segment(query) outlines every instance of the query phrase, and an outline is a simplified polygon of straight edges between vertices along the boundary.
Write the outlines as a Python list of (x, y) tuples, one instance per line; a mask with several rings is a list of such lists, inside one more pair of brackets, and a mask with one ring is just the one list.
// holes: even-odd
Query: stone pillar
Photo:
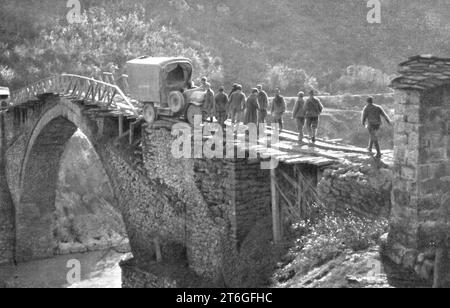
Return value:
[[(435, 270), (436, 252), (448, 246), (450, 211), (450, 204), (447, 204), (450, 184), (450, 148), (449, 144), (450, 86), (440, 86), (421, 92), (411, 90), (397, 93), (397, 100), (395, 132), (395, 177), (393, 185), (392, 200), (393, 206), (391, 218), (391, 227), (387, 255), (396, 263), (405, 268), (411, 269), (423, 279), (432, 283)], [(450, 281), (445, 277), (439, 281)], [(440, 255), (449, 254), (441, 251)]]
[(395, 171), (392, 194), (392, 210), (391, 221), (390, 246), (394, 251), (392, 256), (395, 262), (401, 264), (403, 259), (402, 251), (396, 251), (394, 250), (413, 249), (417, 249), (418, 211), (417, 205), (418, 199), (418, 172), (417, 168), (419, 157), (419, 131), (420, 101), (421, 95), (418, 91), (402, 92), (396, 92), (395, 132), (394, 145)]
[(14, 207), (6, 176), (6, 155), (5, 157), (7, 142), (6, 143), (5, 121), (4, 114), (0, 112), (0, 264), (12, 262), (14, 259), (15, 231), (14, 222), (15, 220)]

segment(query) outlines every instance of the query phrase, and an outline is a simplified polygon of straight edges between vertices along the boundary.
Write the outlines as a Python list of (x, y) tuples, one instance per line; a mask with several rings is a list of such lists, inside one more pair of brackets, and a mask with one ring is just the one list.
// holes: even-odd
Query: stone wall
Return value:
[[(216, 285), (228, 285), (228, 280), (233, 278), (228, 274), (235, 271), (234, 265), (239, 255), (238, 244), (243, 241), (259, 220), (268, 216), (270, 212), (270, 178), (267, 172), (261, 170), (259, 162), (246, 159), (177, 159), (172, 154), (172, 142), (176, 139), (171, 134), (170, 124), (167, 128), (146, 129), (143, 133), (143, 174), (139, 175), (139, 182), (146, 183), (139, 190), (155, 190), (159, 198), (166, 196), (163, 202), (155, 202), (148, 192), (141, 194), (147, 204), (139, 200), (140, 196), (123, 196), (130, 203), (124, 204), (126, 222), (135, 259), (130, 261), (132, 265), (125, 268), (124, 279), (144, 279), (140, 273), (148, 271), (149, 260), (155, 260), (153, 238), (158, 237), (162, 247), (164, 263), (182, 268), (187, 267), (186, 273), (192, 273), (212, 282)], [(163, 206), (163, 217), (159, 220), (149, 213)], [(118, 178), (125, 182), (128, 175), (121, 174)], [(132, 191), (136, 192), (136, 188), (125, 189), (121, 191)], [(148, 279), (153, 280), (154, 273), (149, 273)], [(133, 285), (132, 281), (126, 281), (124, 285)], [(113, 170), (124, 170), (129, 169), (120, 167)], [(113, 157), (111, 161), (116, 161), (118, 157)]]
[[(180, 214), (183, 219), (183, 228), (184, 242), (180, 243), (186, 248), (186, 258), (189, 265), (198, 275), (215, 278), (220, 276), (223, 255), (222, 254), (223, 237), (227, 237), (229, 225), (226, 220), (228, 216), (227, 212), (221, 217), (215, 217), (197, 184), (195, 172), (195, 161), (191, 159), (177, 159), (172, 154), (172, 143), (175, 139), (169, 129), (146, 129), (143, 148), (145, 167), (148, 176), (151, 180), (163, 183), (171, 193), (171, 195), (177, 198), (183, 207)], [(210, 173), (214, 173), (213, 167)], [(225, 207), (225, 211), (229, 209)]]
[(6, 180), (4, 174), (3, 168), (0, 167), (0, 264), (12, 262), (13, 258), (15, 240), (14, 215), (14, 210), (11, 196), (9, 190), (4, 188), (8, 186), (7, 185)]
[(391, 228), (385, 254), (397, 264), (412, 270), (421, 278), (432, 284), (437, 247), (446, 235), (443, 227), (448, 224), (450, 214), (447, 209), (449, 200), (448, 195), (448, 187), (450, 187), (450, 153), (449, 142), (450, 86), (436, 88), (422, 92), (408, 91), (397, 93), (396, 128), (395, 165), (395, 177), (392, 197), (393, 201), (393, 208), (391, 220)]
[(15, 234), (14, 217), (14, 207), (12, 198), (9, 189), (6, 174), (6, 160), (5, 162), (6, 142), (4, 116), (0, 113), (0, 264), (12, 262), (14, 257)]
[(446, 224), (450, 222), (450, 214), (445, 207), (449, 205), (444, 203), (449, 193), (450, 179), (450, 86), (446, 86), (427, 91), (423, 95), (421, 101), (420, 116), (419, 141), (419, 159), (417, 169), (419, 201), (418, 208), (418, 217), (420, 225), (418, 232), (418, 247), (420, 251), (427, 250), (432, 243), (439, 243), (441, 239), (441, 234), (439, 224)]
[(390, 241), (412, 249), (416, 249), (417, 237), (417, 213), (418, 197), (417, 174), (419, 139), (419, 131), (420, 125), (419, 121), (420, 99), (421, 101), (420, 93), (411, 91), (407, 93), (397, 93), (398, 108), (396, 109), (395, 124), (395, 147), (394, 151), (395, 163), (395, 176), (392, 195), (393, 203), (393, 208), (391, 218), (391, 236)]
[(362, 162), (349, 162), (328, 167), (324, 170), (317, 189), (320, 200), (331, 209), (339, 213), (345, 213), (349, 211), (360, 216), (373, 218), (378, 217), (388, 217), (391, 209), (391, 202), (390, 198), (391, 194), (393, 176), (393, 172), (385, 165), (383, 169), (373, 165), (373, 158), (371, 163), (369, 159)]
[(231, 230), (233, 237), (238, 243), (242, 242), (256, 223), (270, 214), (271, 201), (270, 180), (270, 174), (268, 170), (262, 170), (259, 160), (240, 159), (232, 160), (201, 160), (197, 159), (195, 162), (195, 171), (196, 183), (215, 217), (221, 217), (228, 220), (231, 224)]

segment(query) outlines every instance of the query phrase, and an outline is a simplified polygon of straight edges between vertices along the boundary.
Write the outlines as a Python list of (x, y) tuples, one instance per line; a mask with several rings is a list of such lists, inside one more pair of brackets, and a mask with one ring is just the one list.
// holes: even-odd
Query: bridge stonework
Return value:
[(8, 183), (6, 175), (6, 146), (7, 144), (5, 127), (4, 122), (4, 115), (0, 114), (1, 119), (0, 120), (0, 264), (10, 262), (14, 260), (15, 233), (14, 224), (14, 207), (12, 198), (8, 187)]
[(9, 192), (14, 206), (10, 216), (14, 226), (13, 235), (13, 242), (15, 258), (18, 262), (52, 256), (56, 249), (56, 242), (54, 238), (54, 219), (56, 188), (60, 162), (66, 143), (78, 129), (82, 130), (94, 146), (98, 148), (99, 140), (97, 121), (84, 116), (82, 107), (67, 100), (54, 97), (49, 97), (42, 101), (34, 102), (26, 107), (15, 108), (4, 114), (5, 140), (3, 149), (5, 153), (3, 160), (6, 180), (2, 182), (2, 189)]
[[(40, 100), (15, 107), (2, 114), (3, 119), (1, 156), (0, 197), (1, 224), (0, 235), (0, 262), (10, 262), (14, 259), (19, 262), (54, 256), (56, 247), (54, 236), (55, 193), (60, 160), (66, 143), (78, 128), (86, 135), (96, 151), (110, 180), (125, 224), (134, 258), (123, 264), (124, 286), (147, 286), (155, 278), (154, 287), (161, 284), (170, 285), (212, 283), (223, 285), (233, 278), (234, 265), (239, 257), (239, 246), (259, 220), (267, 218), (270, 213), (270, 188), (268, 171), (261, 170), (259, 162), (244, 159), (238, 160), (174, 159), (171, 153), (172, 140), (171, 127), (140, 129), (140, 146), (132, 145), (118, 136), (118, 118), (92, 116), (89, 112), (90, 107), (80, 102), (50, 95)], [(166, 271), (170, 268), (177, 269), (176, 273)]]
[[(207, 278), (217, 284), (227, 284), (233, 274), (234, 267), (239, 257), (239, 245), (251, 231), (258, 221), (268, 217), (270, 213), (270, 194), (269, 175), (267, 170), (261, 170), (259, 162), (250, 161), (245, 159), (235, 160), (179, 159), (173, 157), (171, 153), (173, 137), (168, 129), (146, 129), (143, 145), (145, 168), (148, 180), (162, 184), (161, 191), (169, 193), (160, 197), (164, 198), (163, 208), (155, 207), (151, 216), (144, 201), (140, 206), (129, 207), (130, 211), (125, 214), (139, 228), (134, 232), (129, 233), (131, 242), (136, 243), (140, 253), (133, 253), (135, 259), (123, 265), (124, 278), (124, 287), (142, 287), (147, 285), (156, 269), (154, 245), (150, 239), (154, 238), (156, 229), (165, 231), (157, 233), (161, 247), (163, 264), (169, 263), (171, 268), (177, 268), (176, 275), (168, 275), (164, 278), (179, 286), (193, 286), (196, 275)], [(192, 272), (179, 270), (180, 264), (188, 264)], [(152, 283), (153, 287), (162, 285)], [(141, 198), (138, 194), (133, 197)]]

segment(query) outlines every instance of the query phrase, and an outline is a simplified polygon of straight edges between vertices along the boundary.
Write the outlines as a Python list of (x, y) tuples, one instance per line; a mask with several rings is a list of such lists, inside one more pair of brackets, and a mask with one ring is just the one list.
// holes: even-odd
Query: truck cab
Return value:
[(10, 105), (10, 101), (11, 97), (9, 88), (5, 87), (0, 87), (0, 110), (4, 110), (8, 108)]
[(143, 114), (145, 119), (148, 123), (152, 123), (160, 116), (175, 117), (183, 119), (193, 124), (193, 116), (202, 114), (202, 102), (198, 95), (202, 90), (193, 89), (192, 76), (193, 70), (192, 63), (189, 59), (178, 57), (149, 57), (145, 56), (127, 62), (127, 70), (129, 91), (132, 98), (138, 100), (143, 106)]

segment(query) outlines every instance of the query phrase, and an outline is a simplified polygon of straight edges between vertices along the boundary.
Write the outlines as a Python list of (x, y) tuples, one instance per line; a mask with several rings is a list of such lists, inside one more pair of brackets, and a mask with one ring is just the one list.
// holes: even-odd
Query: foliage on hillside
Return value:
[(82, 23), (71, 25), (55, 22), (45, 27), (34, 37), (19, 43), (5, 46), (0, 67), (0, 82), (13, 87), (57, 73), (67, 72), (86, 75), (95, 75), (104, 71), (123, 73), (126, 61), (142, 55), (161, 56), (184, 56), (192, 59), (197, 73), (212, 76), (220, 76), (221, 66), (214, 61), (207, 49), (182, 37), (171, 27), (163, 26), (153, 20), (145, 21), (145, 12), (141, 7), (124, 13), (116, 12), (108, 12), (104, 9), (94, 7), (87, 10), (82, 17)]
[[(234, 82), (240, 82), (246, 87), (251, 87), (260, 82), (265, 82), (269, 88), (280, 86), (290, 94), (313, 85), (327, 93), (387, 91), (386, 85), (396, 70), (396, 65), (407, 57), (418, 54), (429, 53), (445, 56), (450, 48), (450, 2), (443, 0), (382, 0), (382, 24), (372, 26), (365, 20), (368, 12), (367, 1), (343, 0), (339, 1), (315, 0), (174, 0), (167, 1), (151, 0), (80, 0), (87, 12), (87, 23), (76, 26), (67, 26), (65, 1), (55, 0), (30, 0), (24, 5), (17, 5), (17, 1), (2, 0), (2, 10), (0, 16), (0, 82), (15, 85), (21, 84), (40, 75), (59, 69), (95, 71), (109, 67), (112, 63), (120, 68), (120, 61), (135, 55), (164, 53), (170, 55), (175, 53), (194, 57), (199, 75), (209, 73), (215, 83), (224, 83), (228, 86)], [(29, 52), (17, 53), (30, 47), (34, 50)], [(57, 49), (43, 52), (47, 47)], [(105, 10), (92, 10), (96, 6)], [(84, 45), (89, 47), (79, 52)], [(95, 34), (90, 36), (82, 31)], [(68, 66), (67, 59), (73, 63)], [(95, 25), (88, 22), (98, 21)]]

